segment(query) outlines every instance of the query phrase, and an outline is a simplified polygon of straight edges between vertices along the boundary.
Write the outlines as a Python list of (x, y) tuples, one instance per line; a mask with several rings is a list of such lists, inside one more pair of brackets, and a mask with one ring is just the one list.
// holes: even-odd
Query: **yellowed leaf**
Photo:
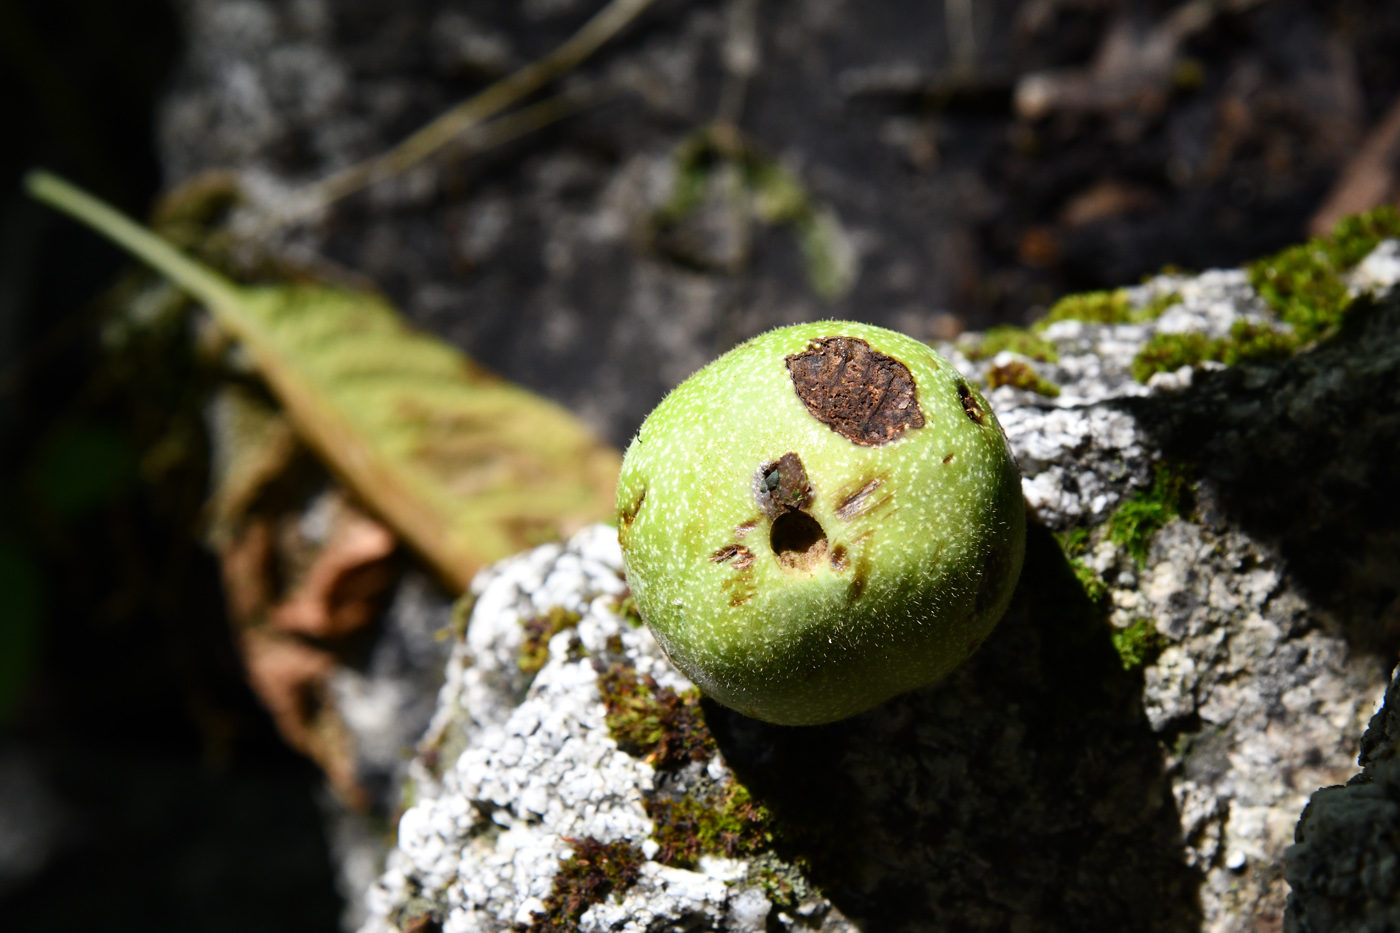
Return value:
[(377, 295), (318, 285), (240, 287), (193, 260), (150, 231), (55, 176), (36, 171), (26, 181), (31, 194), (104, 233), (205, 303), (219, 324), (243, 344), (300, 435), (353, 491), (459, 590), (481, 565), (613, 514), (613, 493), (620, 457), (563, 408), (487, 372), (450, 345), (408, 327), (391, 305)]

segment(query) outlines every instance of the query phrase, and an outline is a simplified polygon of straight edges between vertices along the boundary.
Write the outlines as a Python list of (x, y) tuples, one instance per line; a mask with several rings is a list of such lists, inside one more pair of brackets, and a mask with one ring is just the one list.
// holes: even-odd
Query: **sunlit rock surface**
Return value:
[[(1148, 282), (1131, 300), (1174, 292), (1182, 301), (1142, 325), (1054, 324), (1042, 334), (1058, 348), (1059, 363), (1034, 365), (1062, 388), (1054, 398), (1005, 386), (989, 393), (1019, 459), (1034, 518), (1017, 598), (990, 640), (949, 679), (846, 721), (815, 728), (772, 727), (706, 702), (700, 707), (715, 744), (693, 759), (660, 761), (623, 752), (609, 728), (599, 673), (620, 664), (678, 693), (689, 685), (668, 666), (646, 629), (627, 621), (615, 535), (603, 526), (501, 563), (477, 579), (471, 623), (455, 646), (433, 724), (420, 746), (396, 848), (368, 899), (367, 933), (396, 929), (498, 930), (546, 923), (571, 841), (628, 842), (637, 857), (635, 881), (587, 904), (577, 919), (580, 930), (682, 929), (1241, 930), (1282, 923), (1287, 897), (1283, 855), (1310, 794), (1353, 777), (1361, 733), (1382, 698), (1393, 644), (1397, 522), (1386, 495), (1400, 434), (1400, 304), (1390, 297), (1357, 309), (1337, 338), (1280, 363), (1196, 367), (1138, 384), (1127, 372), (1135, 353), (1157, 327), (1226, 333), (1234, 319), (1265, 314), (1241, 273), (1218, 272)], [(769, 812), (764, 840), (668, 866), (667, 830), (651, 818), (657, 800), (716, 802), (737, 781)], [(1127, 502), (1143, 502), (1166, 469), (1189, 475), (1189, 502), (1135, 544), (1112, 531)], [(519, 668), (527, 624), (562, 607), (579, 620), (548, 639), (548, 660), (532, 679)], [(1314, 804), (1308, 846), (1335, 839), (1337, 805)], [(1345, 792), (1387, 806), (1380, 776)], [(950, 347), (955, 362), (977, 378), (1003, 358), (972, 362)], [(1319, 869), (1295, 848), (1293, 878)]]

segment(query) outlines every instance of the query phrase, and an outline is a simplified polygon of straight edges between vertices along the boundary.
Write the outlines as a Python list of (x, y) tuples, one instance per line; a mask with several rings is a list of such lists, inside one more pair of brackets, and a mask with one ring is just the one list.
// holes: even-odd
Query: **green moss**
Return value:
[(1144, 307), (1134, 308), (1125, 289), (1110, 291), (1094, 291), (1065, 296), (1056, 303), (1047, 314), (1032, 326), (1039, 331), (1054, 322), (1065, 320), (1076, 320), (1100, 324), (1140, 323), (1158, 318), (1168, 307), (1181, 301), (1180, 295), (1174, 292), (1154, 297)]
[(1071, 568), (1084, 590), (1085, 594), (1095, 606), (1101, 609), (1106, 606), (1108, 597), (1108, 588), (1096, 572), (1080, 558), (1072, 558), (1069, 563)]
[(575, 854), (562, 860), (550, 894), (545, 900), (545, 910), (532, 913), (532, 921), (528, 926), (518, 925), (515, 929), (532, 933), (575, 933), (579, 920), (587, 909), (614, 894), (621, 895), (637, 881), (645, 858), (641, 851), (625, 840), (604, 844), (590, 836), (580, 840), (568, 840)]
[(1065, 320), (1078, 320), (1092, 323), (1109, 324), (1127, 323), (1131, 321), (1132, 307), (1125, 290), (1119, 289), (1112, 291), (1093, 291), (1065, 296), (1058, 301), (1043, 318), (1036, 322), (1035, 328), (1042, 329), (1052, 323)]
[(1072, 559), (1081, 555), (1087, 550), (1090, 539), (1090, 534), (1088, 529), (1081, 527), (1075, 527), (1057, 534), (1056, 537), (1067, 558)]
[(1165, 640), (1150, 619), (1140, 618), (1124, 629), (1116, 629), (1112, 635), (1112, 642), (1118, 654), (1124, 670), (1131, 671), (1142, 667), (1154, 660), (1165, 646)]
[(1189, 511), (1192, 489), (1189, 481), (1182, 471), (1160, 462), (1154, 469), (1154, 481), (1151, 488), (1140, 492), (1121, 505), (1108, 521), (1108, 532), (1110, 539), (1127, 550), (1137, 563), (1144, 564), (1152, 536), (1172, 518)]
[(1300, 343), (1306, 344), (1327, 337), (1337, 329), (1351, 303), (1342, 275), (1363, 258), (1384, 238), (1400, 236), (1400, 212), (1390, 205), (1342, 220), (1328, 236), (1313, 239), (1251, 264), (1248, 268), (1251, 283), (1282, 320), (1292, 325)]
[(657, 861), (675, 867), (692, 868), (701, 854), (713, 854), (733, 858), (752, 856), (772, 846), (774, 839), (772, 818), (766, 808), (756, 802), (742, 785), (731, 782), (725, 785), (717, 800), (705, 800), (689, 794), (676, 800), (652, 797), (645, 800), (645, 807), (655, 826), (653, 837), (660, 847), (656, 856)]
[(1134, 359), (1132, 369), (1133, 378), (1145, 383), (1157, 372), (1170, 372), (1185, 366), (1195, 366), (1207, 360), (1233, 365), (1244, 362), (1286, 358), (1298, 350), (1300, 340), (1295, 331), (1283, 331), (1241, 320), (1235, 322), (1228, 337), (1214, 338), (1195, 332), (1153, 335)]
[(1135, 357), (1130, 371), (1137, 381), (1145, 383), (1153, 375), (1159, 372), (1171, 372), (1188, 365), (1194, 366), (1206, 360), (1215, 358), (1217, 341), (1196, 331), (1176, 334), (1157, 333), (1153, 335)]
[(1088, 549), (1090, 541), (1090, 531), (1081, 527), (1076, 527), (1056, 535), (1070, 567), (1088, 599), (1098, 611), (1103, 611), (1107, 606), (1108, 588), (1096, 572), (1081, 557)]
[(677, 769), (689, 761), (707, 761), (716, 751), (714, 740), (705, 723), (699, 705), (700, 693), (693, 688), (679, 694), (658, 684), (650, 675), (638, 678), (635, 669), (623, 662), (615, 662), (599, 674), (599, 688), (606, 707), (606, 725), (621, 750), (646, 760), (659, 770)]
[(1051, 397), (1057, 397), (1060, 393), (1059, 386), (1043, 377), (1030, 365), (1019, 360), (1013, 360), (1005, 364), (992, 366), (986, 376), (988, 386), (992, 389), (1005, 385)]
[(578, 613), (557, 606), (552, 608), (543, 616), (524, 620), (521, 624), (525, 631), (519, 653), (518, 662), (520, 670), (527, 675), (535, 675), (549, 661), (549, 643), (553, 636), (564, 630), (576, 627), (581, 618)]
[(1000, 326), (989, 329), (977, 341), (970, 340), (960, 344), (959, 348), (968, 359), (975, 361), (989, 358), (1003, 351), (1010, 351), (1040, 362), (1057, 362), (1058, 354), (1055, 345), (1028, 329), (1014, 326)]

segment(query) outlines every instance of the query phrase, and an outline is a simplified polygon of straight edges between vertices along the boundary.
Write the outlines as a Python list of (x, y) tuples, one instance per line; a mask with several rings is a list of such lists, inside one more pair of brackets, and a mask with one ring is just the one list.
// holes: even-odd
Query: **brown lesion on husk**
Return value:
[(848, 521), (868, 511), (880, 502), (872, 501), (873, 494), (883, 485), (882, 479), (876, 478), (870, 480), (854, 492), (844, 498), (837, 506), (835, 511), (838, 517)]
[(876, 351), (865, 340), (844, 336), (830, 336), (813, 340), (803, 352), (786, 356), (786, 362), (796, 393), (813, 417), (852, 442), (864, 446), (877, 446), (892, 442), (909, 430), (923, 427), (925, 420), (918, 402), (915, 382), (909, 368), (900, 360)]
[(752, 551), (747, 547), (732, 543), (717, 550), (710, 557), (711, 561), (717, 563), (730, 562), (734, 569), (746, 569), (754, 563), (755, 557)]
[(978, 425), (984, 424), (986, 413), (967, 385), (960, 383), (958, 387), (958, 392), (962, 408), (971, 420)]
[(811, 504), (814, 493), (800, 457), (794, 452), (787, 452), (777, 460), (761, 466), (755, 477), (755, 498), (758, 506), (768, 518), (775, 519), (785, 512), (804, 509)]

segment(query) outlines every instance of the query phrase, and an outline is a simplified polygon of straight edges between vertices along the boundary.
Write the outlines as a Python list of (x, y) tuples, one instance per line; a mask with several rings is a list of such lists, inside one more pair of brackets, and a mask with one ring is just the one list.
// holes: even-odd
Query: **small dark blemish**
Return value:
[(754, 563), (754, 553), (743, 545), (731, 544), (717, 550), (708, 558), (713, 562), (720, 563), (733, 560), (732, 566), (736, 569), (746, 569)]
[(864, 567), (857, 570), (848, 588), (848, 594), (847, 599), (848, 603), (854, 603), (862, 596), (866, 582)]
[(805, 351), (786, 357), (787, 367), (797, 395), (816, 419), (852, 442), (864, 446), (879, 446), (896, 440), (908, 430), (924, 427), (924, 417), (917, 400), (915, 381), (908, 367), (898, 359), (873, 350), (865, 340), (845, 336), (829, 336), (811, 341)]
[(945, 464), (949, 463), (954, 459), (955, 453), (949, 453), (941, 460)]
[(964, 384), (960, 383), (957, 388), (963, 410), (973, 422), (982, 425), (985, 413), (968, 387)]
[(752, 519), (735, 527), (734, 532), (735, 537), (743, 539), (758, 525), (758, 519)]
[(862, 513), (867, 510), (869, 498), (882, 484), (882, 479), (872, 479), (859, 489), (841, 502), (836, 509), (836, 513), (842, 520), (848, 520)]
[(846, 550), (844, 546), (838, 545), (831, 551), (830, 561), (830, 565), (833, 570), (839, 573), (847, 568), (846, 554)]

